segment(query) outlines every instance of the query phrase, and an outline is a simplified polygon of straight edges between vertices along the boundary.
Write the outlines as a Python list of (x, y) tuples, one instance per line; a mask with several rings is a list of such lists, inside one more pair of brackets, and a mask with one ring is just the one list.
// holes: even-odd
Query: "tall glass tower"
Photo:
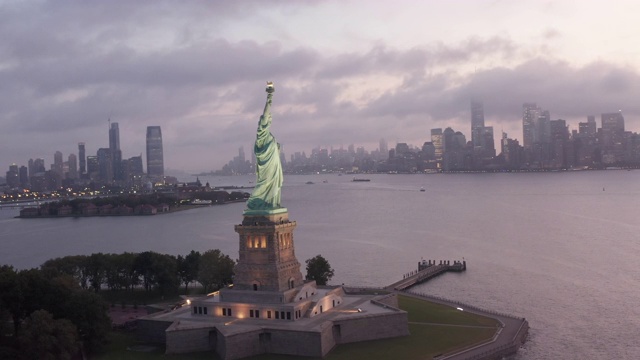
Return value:
[(162, 138), (161, 130), (160, 126), (147, 126), (146, 143), (147, 174), (151, 177), (160, 177), (164, 175), (163, 153)]
[(85, 148), (85, 144), (84, 142), (80, 142), (79, 144), (78, 142), (79, 161), (80, 171), (80, 175), (85, 174), (86, 172), (86, 161)]
[(122, 165), (122, 153), (120, 149), (119, 124), (116, 122), (112, 122), (114, 123), (110, 123), (109, 136), (109, 147), (112, 158), (112, 168), (113, 180), (122, 180), (122, 173), (121, 169)]

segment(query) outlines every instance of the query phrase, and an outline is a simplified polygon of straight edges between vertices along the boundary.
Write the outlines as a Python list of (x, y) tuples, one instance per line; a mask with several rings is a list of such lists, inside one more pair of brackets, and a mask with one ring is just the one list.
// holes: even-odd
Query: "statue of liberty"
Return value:
[(254, 149), (256, 160), (256, 168), (257, 178), (253, 192), (247, 202), (247, 209), (244, 213), (259, 212), (273, 212), (273, 210), (286, 210), (281, 208), (281, 189), (283, 182), (283, 173), (280, 158), (279, 144), (271, 133), (270, 128), (272, 121), (272, 117), (270, 111), (274, 89), (273, 82), (267, 82), (267, 99), (264, 111), (258, 123), (257, 134)]

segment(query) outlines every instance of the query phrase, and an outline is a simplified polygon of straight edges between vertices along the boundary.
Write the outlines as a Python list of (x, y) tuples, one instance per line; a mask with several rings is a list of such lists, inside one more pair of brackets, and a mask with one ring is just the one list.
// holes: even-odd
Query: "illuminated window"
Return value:
[(266, 245), (266, 236), (262, 236), (261, 239), (261, 245), (260, 243), (261, 246), (259, 247), (264, 248), (268, 247)]

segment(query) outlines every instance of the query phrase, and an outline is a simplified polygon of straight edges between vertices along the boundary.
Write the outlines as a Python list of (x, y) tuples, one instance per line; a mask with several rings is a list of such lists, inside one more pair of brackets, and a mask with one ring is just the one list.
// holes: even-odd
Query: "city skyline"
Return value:
[[(613, 7), (593, 0), (579, 3), (523, 1), (516, 3), (488, 1), (375, 3), (345, 2), (292, 3), (269, 2), (167, 4), (158, 7), (128, 2), (93, 4), (71, 0), (60, 2), (6, 2), (0, 20), (6, 39), (0, 46), (0, 123), (3, 127), (0, 168), (32, 158), (49, 158), (51, 151), (77, 153), (77, 142), (84, 142), (92, 155), (104, 142), (103, 129), (109, 119), (118, 123), (123, 159), (146, 152), (144, 143), (139, 141), (149, 123), (163, 127), (164, 168), (191, 171), (219, 168), (235, 154), (236, 147), (252, 143), (251, 134), (258, 120), (264, 82), (271, 79), (276, 83), (274, 132), (290, 153), (316, 147), (355, 143), (374, 149), (382, 133), (389, 142), (404, 142), (418, 145), (430, 136), (430, 129), (450, 126), (472, 139), (469, 122), (469, 100), (483, 102), (485, 127), (493, 127), (496, 142), (502, 129), (523, 144), (521, 129), (523, 102), (542, 104), (553, 119), (565, 119), (569, 125), (581, 122), (588, 116), (624, 111), (626, 130), (640, 131), (640, 54), (629, 44), (640, 28), (633, 17), (640, 4), (628, 0)], [(599, 26), (603, 17), (615, 20), (616, 26)]]

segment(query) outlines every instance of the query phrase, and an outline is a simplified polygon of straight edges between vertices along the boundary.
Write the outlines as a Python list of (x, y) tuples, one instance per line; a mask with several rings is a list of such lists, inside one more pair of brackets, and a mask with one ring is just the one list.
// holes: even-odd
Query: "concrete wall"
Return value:
[(211, 350), (215, 349), (216, 343), (217, 335), (211, 335), (217, 333), (216, 327), (211, 327), (191, 329), (174, 329), (176, 325), (171, 325), (166, 331), (166, 354), (174, 354), (196, 352)]
[(398, 299), (396, 294), (390, 294), (375, 299), (376, 302), (398, 309)]
[(340, 344), (363, 341), (403, 336), (409, 335), (408, 324), (408, 314), (402, 310), (397, 312), (374, 315), (369, 315), (362, 317), (351, 319), (338, 320), (334, 321), (334, 326), (339, 326), (339, 338), (336, 338), (336, 343)]
[(229, 335), (225, 337), (218, 335), (217, 349), (216, 351), (222, 360), (233, 360), (261, 354), (265, 352), (264, 348), (260, 343), (260, 334), (264, 330), (256, 330), (242, 333)]
[(330, 322), (327, 326), (323, 326), (323, 332), (311, 331), (293, 331), (278, 329), (270, 329), (268, 328), (236, 334), (232, 334), (225, 337), (218, 335), (217, 353), (223, 360), (234, 360), (266, 353), (286, 355), (314, 357), (322, 357), (332, 349), (335, 344), (333, 340)]
[(165, 331), (174, 321), (161, 321), (155, 320), (137, 319), (137, 325), (136, 336), (140, 341), (152, 343), (162, 344), (166, 343), (166, 338)]

